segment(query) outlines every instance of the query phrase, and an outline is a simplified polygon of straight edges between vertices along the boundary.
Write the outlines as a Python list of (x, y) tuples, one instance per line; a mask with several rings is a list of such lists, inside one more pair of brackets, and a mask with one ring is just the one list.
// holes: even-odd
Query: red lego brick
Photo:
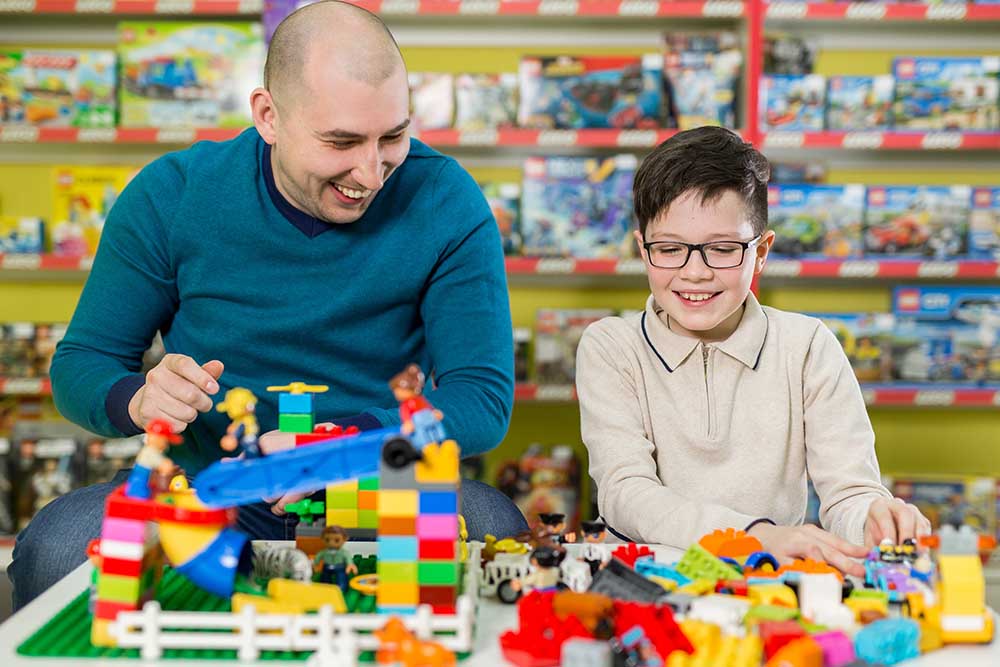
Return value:
[(133, 611), (138, 609), (138, 603), (126, 603), (103, 600), (97, 600), (94, 609), (94, 618), (114, 620), (120, 612), (129, 611)]
[(457, 591), (455, 587), (451, 586), (443, 586), (423, 585), (419, 587), (419, 602), (422, 604), (429, 604), (433, 605), (444, 604), (450, 604), (454, 606), (457, 595)]
[(620, 546), (612, 552), (612, 556), (617, 558), (630, 567), (634, 568), (635, 563), (638, 558), (642, 556), (653, 555), (653, 552), (646, 546), (639, 547), (634, 543), (629, 543), (626, 545)]
[(790, 642), (806, 635), (804, 628), (797, 621), (764, 621), (759, 624), (758, 632), (764, 644), (765, 657), (769, 659), (780, 649)]
[(591, 637), (585, 626), (574, 616), (567, 616), (564, 620), (557, 617), (552, 608), (553, 592), (542, 592), (534, 591), (518, 600), (519, 630), (504, 632), (499, 639), (503, 655), (510, 662), (520, 667), (547, 667), (559, 664), (563, 642), (572, 637)]
[(447, 540), (421, 540), (418, 546), (418, 556), (419, 560), (453, 560), (456, 556), (457, 545), (455, 541)]
[(101, 572), (105, 574), (120, 575), (132, 577), (139, 577), (142, 573), (144, 564), (142, 560), (137, 561), (113, 558), (102, 557), (101, 566)]
[(432, 604), (431, 607), (434, 614), (455, 614), (457, 609), (456, 604)]
[(668, 606), (615, 600), (615, 627), (623, 631), (638, 625), (642, 628), (664, 663), (672, 651), (680, 651), (691, 654), (695, 649), (674, 619), (672, 609)]
[(721, 580), (716, 583), (715, 592), (737, 596), (748, 597), (748, 585), (746, 580), (740, 579), (742, 580)]

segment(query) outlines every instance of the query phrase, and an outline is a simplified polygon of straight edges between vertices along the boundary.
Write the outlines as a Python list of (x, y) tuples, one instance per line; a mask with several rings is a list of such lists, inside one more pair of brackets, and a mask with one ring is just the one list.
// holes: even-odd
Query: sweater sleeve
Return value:
[(853, 543), (863, 544), (865, 522), (870, 503), (877, 498), (892, 496), (880, 481), (880, 473), (874, 447), (874, 435), (857, 379), (843, 350), (831, 331), (820, 323), (812, 338), (803, 369), (803, 393), (807, 468), (820, 500), (820, 521), (826, 529)]
[[(433, 197), (441, 229), (452, 230), (426, 287), (420, 308), (435, 388), (426, 390), (425, 396), (444, 416), (444, 426), (448, 434), (461, 444), (463, 456), (479, 454), (494, 448), (506, 433), (513, 405), (513, 335), (501, 240), (498, 228), (486, 201), (473, 179), (454, 160), (448, 160), (437, 175)], [(384, 423), (399, 423), (398, 409), (393, 409), (375, 414)]]
[[(167, 230), (173, 209), (183, 189), (183, 179), (175, 160), (167, 156), (144, 168), (126, 187), (108, 215), (93, 266), (65, 336), (58, 346), (52, 361), (50, 373), (56, 407), (68, 419), (93, 432), (110, 437), (130, 435), (121, 428), (122, 420), (108, 415), (118, 407), (106, 404), (109, 394), (116, 385), (136, 391), (145, 381), (139, 373), (142, 356), (158, 330), (168, 326), (177, 307), (178, 299)], [(126, 402), (132, 396), (121, 396)]]
[[(639, 542), (662, 544), (685, 548), (713, 530), (728, 527), (742, 529), (757, 517), (741, 513), (720, 504), (699, 502), (683, 496), (664, 485), (657, 473), (656, 443), (651, 440), (639, 406), (646, 399), (641, 374), (634, 372), (628, 361), (631, 352), (608, 331), (606, 320), (589, 326), (578, 345), (576, 383), (581, 415), (581, 433), (590, 457), (590, 473), (596, 483), (599, 510), (612, 527)], [(703, 471), (709, 482), (710, 468)]]

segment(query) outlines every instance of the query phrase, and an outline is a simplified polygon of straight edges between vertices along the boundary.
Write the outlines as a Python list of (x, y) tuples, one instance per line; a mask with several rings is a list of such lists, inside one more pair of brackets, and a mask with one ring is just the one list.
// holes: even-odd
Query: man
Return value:
[[(329, 1), (300, 8), (277, 28), (269, 48), (263, 86), (250, 95), (255, 127), (229, 142), (200, 144), (151, 162), (126, 188), (108, 217), (93, 269), (51, 369), (55, 402), (64, 416), (100, 434), (138, 434), (152, 419), (165, 419), (185, 439), (171, 454), (190, 476), (224, 455), (218, 444), (226, 426), (224, 415), (213, 410), (213, 397), (235, 386), (246, 387), (260, 399), (255, 413), (264, 430), (277, 426), (277, 399), (265, 386), (293, 381), (330, 385), (330, 391), (314, 396), (318, 420), (369, 429), (400, 423), (387, 380), (414, 360), (433, 375), (436, 386), (427, 396), (445, 415), (445, 427), (469, 456), (493, 448), (505, 434), (513, 401), (512, 332), (499, 234), (489, 208), (471, 177), (454, 161), (409, 138), (409, 104), (406, 70), (394, 39), (377, 17), (352, 5)], [(108, 485), (84, 488), (49, 506), (19, 537), (10, 569), (17, 608), (83, 561), (86, 543), (98, 533)], [(500, 493), (481, 484), (465, 483), (462, 508), (472, 537), (513, 534), (527, 528), (522, 516)], [(294, 533), (294, 520), (283, 516), (288, 497), (271, 506), (251, 505), (240, 509), (240, 527), (256, 538), (287, 539)], [(137, 374), (143, 350), (159, 329), (168, 355), (146, 375)]]

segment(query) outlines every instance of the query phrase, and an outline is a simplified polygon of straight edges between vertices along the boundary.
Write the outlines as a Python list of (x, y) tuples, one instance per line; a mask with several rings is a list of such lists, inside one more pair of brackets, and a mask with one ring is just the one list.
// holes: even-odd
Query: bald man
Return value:
[[(365, 429), (399, 424), (399, 414), (387, 380), (415, 360), (435, 381), (426, 398), (444, 414), (444, 426), (468, 456), (490, 450), (503, 438), (513, 402), (512, 332), (500, 237), (489, 208), (472, 178), (454, 161), (410, 137), (406, 67), (391, 34), (376, 16), (351, 5), (328, 1), (298, 9), (277, 28), (269, 48), (263, 86), (250, 95), (255, 126), (229, 142), (204, 142), (153, 161), (134, 178), (109, 214), (94, 265), (70, 325), (51, 365), (54, 398), (61, 414), (96, 433), (114, 437), (140, 433), (152, 419), (164, 419), (185, 438), (170, 454), (191, 476), (224, 455), (219, 445), (227, 417), (212, 407), (229, 388), (245, 386), (259, 398), (256, 413), (263, 430), (277, 426), (277, 400), (265, 386), (293, 381), (330, 385), (330, 391), (315, 396), (317, 419)], [(10, 569), (17, 609), (85, 560), (86, 544), (99, 533), (104, 499), (117, 482), (80, 489), (47, 506), (19, 536)], [(502, 494), (481, 483), (464, 482), (462, 508), (471, 538), (512, 535), (528, 528), (521, 514)], [(256, 539), (293, 538), (296, 519), (284, 516), (282, 506), (262, 503), (240, 508), (240, 527)], [(147, 374), (139, 373), (142, 352), (158, 330), (169, 354)]]

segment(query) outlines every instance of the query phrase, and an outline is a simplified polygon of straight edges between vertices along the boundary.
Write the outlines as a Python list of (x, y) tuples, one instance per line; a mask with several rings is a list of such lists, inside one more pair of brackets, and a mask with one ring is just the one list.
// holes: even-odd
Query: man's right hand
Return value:
[(814, 525), (790, 526), (777, 526), (765, 523), (759, 523), (751, 528), (749, 534), (759, 539), (765, 550), (775, 556), (781, 564), (786, 564), (797, 558), (807, 558), (826, 562), (846, 574), (863, 577), (865, 573), (864, 566), (855, 559), (864, 558), (868, 552), (864, 547), (850, 543)]
[(221, 361), (213, 360), (201, 365), (189, 356), (177, 354), (168, 354), (152, 369), (146, 374), (146, 382), (134, 395), (127, 406), (129, 414), (134, 423), (144, 429), (151, 420), (158, 418), (167, 420), (176, 434), (180, 433), (201, 413), (210, 411), (214, 405), (211, 396), (219, 391), (218, 379), (225, 368)]

